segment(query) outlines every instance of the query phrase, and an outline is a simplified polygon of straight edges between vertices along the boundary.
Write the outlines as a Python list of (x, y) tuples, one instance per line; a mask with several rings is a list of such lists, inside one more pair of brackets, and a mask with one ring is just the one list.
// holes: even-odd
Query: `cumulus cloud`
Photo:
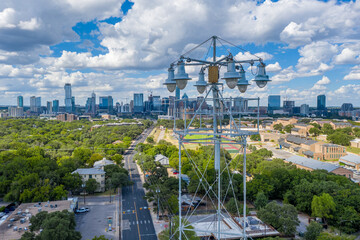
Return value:
[(266, 71), (269, 72), (277, 72), (283, 69), (281, 67), (279, 63), (280, 62), (277, 62), (273, 64), (268, 64), (266, 67)]
[(344, 80), (360, 80), (360, 65), (353, 67), (349, 74), (347, 74), (344, 78)]
[(325, 90), (327, 89), (326, 85), (330, 84), (330, 82), (331, 82), (329, 78), (325, 76), (323, 76), (321, 80), (317, 81), (311, 89), (312, 90)]
[[(359, 60), (360, 48), (356, 41), (360, 36), (360, 2), (338, 3), (334, 1), (298, 0), (290, 1), (282, 0), (274, 2), (267, 0), (260, 4), (255, 1), (222, 1), (184, 0), (175, 1), (159, 0), (152, 1), (144, 0), (137, 0), (127, 15), (123, 16), (120, 9), (123, 1), (111, 0), (71, 0), (59, 1), (35, 0), (30, 2), (22, 0), (0, 1), (0, 65), (1, 84), (10, 92), (16, 92), (21, 87), (34, 91), (59, 88), (62, 95), (62, 86), (65, 81), (73, 82), (75, 88), (85, 91), (90, 86), (95, 86), (105, 92), (118, 91), (129, 96), (135, 87), (144, 91), (149, 88), (162, 92), (161, 82), (167, 77), (160, 73), (153, 74), (148, 72), (140, 76), (128, 72), (141, 70), (152, 71), (163, 70), (180, 55), (212, 35), (218, 35), (236, 44), (255, 43), (258, 47), (271, 42), (286, 48), (299, 48), (298, 52), (300, 57), (296, 65), (279, 59), (276, 51), (260, 50), (255, 54), (265, 60), (275, 59), (274, 63), (268, 64), (267, 71), (276, 75), (271, 77), (274, 84), (287, 82), (297, 78), (323, 75), (337, 64), (350, 64)], [(79, 42), (79, 37), (72, 29), (77, 23), (93, 21), (99, 26), (88, 35), (100, 40), (101, 48), (105, 50), (96, 56), (91, 53), (75, 52), (68, 50), (62, 52), (60, 57), (48, 57), (52, 53), (49, 47), (62, 42)], [(114, 25), (99, 21), (109, 17), (121, 17), (124, 19)], [(343, 79), (348, 80), (358, 79), (358, 69), (354, 69)], [(90, 41), (84, 41), (78, 48), (91, 50), (94, 46)], [(240, 59), (252, 57), (247, 51), (235, 55)], [(323, 79), (313, 85), (313, 88), (324, 88)], [(207, 46), (191, 53), (200, 56)], [(235, 48), (222, 40), (225, 49)], [(263, 91), (254, 89), (250, 86), (249, 91)], [(195, 70), (189, 72), (196, 74)]]

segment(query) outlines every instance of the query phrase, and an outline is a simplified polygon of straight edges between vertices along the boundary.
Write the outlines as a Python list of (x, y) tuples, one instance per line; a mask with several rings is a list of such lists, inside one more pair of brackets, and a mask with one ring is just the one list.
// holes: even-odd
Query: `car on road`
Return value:
[(85, 213), (90, 211), (90, 209), (89, 208), (85, 208), (83, 207), (78, 209), (77, 208), (76, 213)]

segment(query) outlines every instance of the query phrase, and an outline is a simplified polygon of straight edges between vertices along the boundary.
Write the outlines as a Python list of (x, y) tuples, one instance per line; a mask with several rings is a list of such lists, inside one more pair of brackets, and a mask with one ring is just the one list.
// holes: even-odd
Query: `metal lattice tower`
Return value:
[[(223, 84), (218, 81), (220, 68), (226, 66), (227, 70), (223, 78), (230, 89), (237, 86), (240, 92), (245, 92), (248, 85), (242, 65), (248, 63), (252, 67), (255, 62), (259, 62), (257, 75), (254, 80), (259, 87), (264, 87), (269, 80), (265, 72), (265, 65), (260, 58), (236, 61), (231, 53), (227, 56), (217, 59), (216, 54), (216, 44), (218, 40), (222, 44), (221, 40), (228, 42), (218, 37), (214, 36), (193, 49), (193, 50), (209, 42), (213, 50), (213, 61), (205, 60), (194, 59), (186, 56), (191, 51), (181, 56), (177, 63), (177, 72), (174, 76), (174, 62), (170, 65), (168, 78), (165, 84), (170, 92), (174, 91), (176, 86), (183, 90), (190, 79), (185, 72), (185, 66), (201, 66), (199, 78), (195, 85), (200, 94), (205, 92), (205, 97), (197, 99), (198, 103), (195, 108), (191, 110), (187, 109), (187, 103), (192, 99), (174, 100), (174, 129), (179, 141), (179, 233), (179, 239), (187, 239), (185, 231), (194, 231), (202, 236), (212, 236), (218, 239), (226, 239), (237, 238), (248, 239), (246, 232), (246, 154), (247, 137), (259, 133), (259, 98), (224, 98), (223, 93)], [(215, 213), (205, 216), (195, 214), (199, 211), (197, 204), (194, 208), (188, 208), (185, 213), (182, 213), (183, 196), (182, 191), (182, 152), (187, 157), (199, 181), (191, 203), (198, 197), (202, 202), (205, 198), (210, 200)], [(236, 217), (230, 214), (225, 205), (225, 201), (231, 196), (237, 200), (237, 195), (234, 189), (234, 173), (230, 167), (230, 163), (239, 164), (234, 162), (237, 154), (243, 153), (243, 214), (241, 218), (237, 201), (235, 201), (237, 212)], [(197, 163), (185, 146), (190, 143), (213, 145), (213, 151), (209, 159), (203, 159), (202, 166)], [(241, 127), (241, 116), (254, 115), (257, 120), (257, 129), (245, 129)], [(225, 154), (224, 146), (240, 146), (239, 152), (231, 159), (227, 159), (220, 154)], [(216, 173), (215, 180), (211, 182), (207, 179), (207, 168), (213, 164)], [(228, 219), (234, 224), (233, 228), (238, 232), (224, 230), (224, 219)], [(257, 112), (251, 112), (247, 110), (248, 103), (252, 101), (257, 102)], [(185, 121), (183, 126), (176, 126), (176, 117)], [(221, 180), (226, 178), (229, 184), (224, 189)], [(204, 81), (205, 70), (208, 70), (208, 82)], [(212, 120), (212, 127), (203, 123), (207, 120)], [(230, 120), (228, 125), (223, 124), (224, 120)], [(199, 121), (201, 125), (195, 126), (195, 121)], [(207, 226), (200, 225), (206, 220)], [(200, 194), (201, 188), (206, 194)], [(188, 226), (195, 225), (194, 229)]]

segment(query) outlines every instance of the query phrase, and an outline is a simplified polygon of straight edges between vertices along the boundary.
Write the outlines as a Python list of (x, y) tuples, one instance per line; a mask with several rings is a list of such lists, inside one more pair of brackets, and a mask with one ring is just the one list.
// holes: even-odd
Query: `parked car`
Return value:
[(76, 213), (83, 213), (88, 212), (91, 210), (89, 208), (85, 208), (83, 207), (78, 209), (77, 208)]

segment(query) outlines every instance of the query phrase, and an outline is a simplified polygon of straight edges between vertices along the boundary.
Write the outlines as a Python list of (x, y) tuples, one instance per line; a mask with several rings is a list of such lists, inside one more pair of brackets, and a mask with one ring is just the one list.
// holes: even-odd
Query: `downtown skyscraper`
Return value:
[(65, 91), (65, 110), (67, 113), (71, 113), (73, 109), (73, 106), (72, 101), (73, 103), (72, 96), (71, 85), (70, 83), (66, 83), (64, 87)]

